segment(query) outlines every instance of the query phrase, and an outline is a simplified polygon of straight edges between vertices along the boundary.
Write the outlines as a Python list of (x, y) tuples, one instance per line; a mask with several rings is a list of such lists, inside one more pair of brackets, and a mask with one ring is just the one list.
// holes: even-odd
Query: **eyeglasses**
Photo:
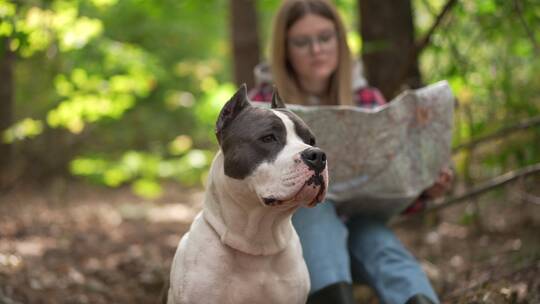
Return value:
[(330, 50), (336, 47), (336, 31), (327, 31), (319, 33), (315, 36), (305, 36), (289, 37), (288, 41), (292, 48), (300, 52), (306, 53), (314, 49), (315, 45), (318, 45), (321, 50), (326, 51)]

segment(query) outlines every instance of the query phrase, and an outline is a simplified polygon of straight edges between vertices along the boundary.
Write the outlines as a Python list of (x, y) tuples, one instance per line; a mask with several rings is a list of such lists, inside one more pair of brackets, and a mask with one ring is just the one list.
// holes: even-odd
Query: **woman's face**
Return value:
[(289, 29), (287, 33), (287, 52), (289, 60), (300, 81), (305, 82), (316, 81), (314, 82), (328, 81), (338, 65), (338, 46), (336, 29), (334, 23), (330, 20), (315, 14), (307, 14), (296, 21)]

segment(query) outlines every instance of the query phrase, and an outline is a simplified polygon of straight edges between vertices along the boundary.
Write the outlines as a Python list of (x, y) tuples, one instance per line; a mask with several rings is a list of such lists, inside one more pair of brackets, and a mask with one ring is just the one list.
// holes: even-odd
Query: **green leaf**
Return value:
[(7, 143), (14, 143), (15, 141), (19, 141), (25, 139), (29, 139), (37, 136), (43, 132), (43, 125), (42, 121), (29, 118), (26, 118), (16, 123), (12, 126), (3, 132), (2, 142)]
[(139, 179), (133, 183), (133, 189), (136, 194), (141, 196), (145, 198), (152, 199), (158, 198), (162, 193), (162, 189), (160, 185), (154, 180), (146, 179)]

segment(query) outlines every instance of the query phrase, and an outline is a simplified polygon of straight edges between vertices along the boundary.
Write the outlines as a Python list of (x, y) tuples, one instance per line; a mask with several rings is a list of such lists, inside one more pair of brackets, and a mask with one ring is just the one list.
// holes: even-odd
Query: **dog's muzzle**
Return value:
[(304, 163), (318, 175), (326, 168), (326, 155), (321, 149), (314, 147), (310, 147), (312, 148), (308, 148), (301, 152), (301, 158)]
[(264, 205), (271, 206), (281, 205), (285, 202), (290, 201), (306, 202), (306, 206), (312, 207), (323, 199), (326, 193), (327, 183), (327, 162), (326, 155), (321, 149), (314, 147), (309, 147), (298, 154), (298, 159), (294, 162), (302, 167), (302, 174), (298, 176), (298, 180), (292, 183), (297, 185), (295, 191), (284, 197), (280, 197), (270, 196), (262, 198)]

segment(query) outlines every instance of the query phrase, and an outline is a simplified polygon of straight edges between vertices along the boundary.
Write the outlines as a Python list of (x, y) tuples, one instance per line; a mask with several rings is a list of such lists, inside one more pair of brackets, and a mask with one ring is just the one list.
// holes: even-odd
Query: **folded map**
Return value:
[(335, 202), (338, 207), (338, 211), (346, 215), (365, 214), (387, 219), (401, 212), (415, 200), (422, 191), (434, 183), (441, 168), (450, 163), (453, 120), (454, 97), (447, 82), (442, 81), (420, 89), (405, 91), (387, 104), (373, 109), (366, 109), (350, 106), (311, 106), (287, 105), (287, 107), (301, 117), (311, 128), (317, 138), (317, 146), (323, 149), (327, 155), (330, 177), (330, 185), (327, 197)]

